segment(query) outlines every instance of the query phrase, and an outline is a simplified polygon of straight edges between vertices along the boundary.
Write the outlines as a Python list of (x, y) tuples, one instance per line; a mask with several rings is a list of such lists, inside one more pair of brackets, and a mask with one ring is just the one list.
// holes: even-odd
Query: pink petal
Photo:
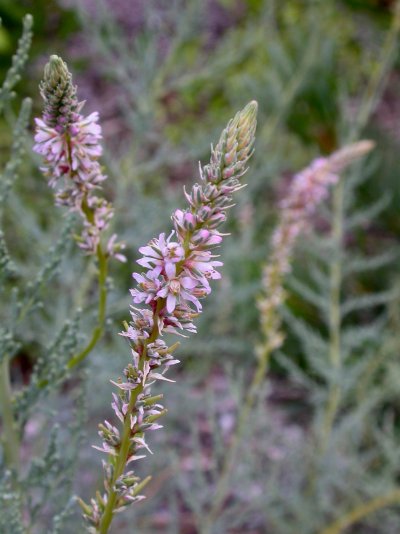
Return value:
[(197, 281), (194, 279), (188, 276), (186, 277), (182, 277), (180, 280), (181, 285), (186, 289), (192, 289), (197, 286)]
[(167, 298), (167, 310), (170, 314), (171, 313), (174, 311), (176, 304), (176, 296), (170, 293)]
[(164, 268), (165, 266), (165, 271), (169, 279), (171, 279), (175, 277), (176, 275), (176, 267), (174, 263), (170, 262), (166, 262)]

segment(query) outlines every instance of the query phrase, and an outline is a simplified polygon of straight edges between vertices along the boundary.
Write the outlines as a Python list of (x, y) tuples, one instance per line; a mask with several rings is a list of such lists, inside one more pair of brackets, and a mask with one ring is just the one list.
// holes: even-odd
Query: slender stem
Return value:
[[(341, 344), (341, 335), (340, 298), (342, 279), (344, 225), (345, 209), (344, 211), (345, 189), (344, 181), (340, 181), (334, 190), (333, 203), (333, 218), (332, 237), (335, 249), (335, 257), (330, 267), (330, 296), (329, 319), (329, 358), (333, 376), (333, 380), (329, 387), (328, 399), (323, 418), (319, 444), (319, 453), (324, 454), (328, 446), (332, 430), (341, 400), (340, 373), (342, 365)], [(353, 142), (359, 137), (361, 131), (366, 125), (378, 102), (393, 61), (400, 29), (400, 0), (397, 0), (395, 7), (393, 21), (390, 29), (383, 44), (379, 59), (376, 63), (376, 67), (372, 73), (365, 90), (358, 113), (346, 139), (347, 144)], [(309, 490), (313, 490), (316, 473), (314, 464), (310, 478)]]
[[(93, 349), (103, 334), (105, 321), (106, 312), (107, 290), (106, 285), (108, 256), (102, 251), (101, 240), (97, 246), (96, 254), (98, 261), (98, 267), (99, 271), (98, 278), (99, 291), (98, 312), (97, 324), (92, 333), (91, 338), (83, 350), (82, 350), (71, 358), (67, 365), (68, 369), (70, 369), (77, 365), (85, 359)], [(94, 212), (88, 205), (87, 196), (84, 196), (81, 207), (89, 223), (94, 224)], [(68, 157), (70, 164), (70, 168), (73, 169), (72, 160), (72, 156), (71, 141), (68, 132), (67, 135)]]
[(5, 462), (8, 467), (18, 473), (19, 469), (19, 462), (20, 440), (14, 417), (12, 405), (12, 392), (10, 376), (10, 370), (9, 359), (5, 356), (0, 366), (0, 401), (2, 410), (3, 432), (3, 436), (2, 438), (4, 450)]
[[(108, 258), (103, 252), (100, 242), (97, 248), (98, 269), (99, 269), (98, 275), (99, 295), (98, 308), (97, 323), (93, 331), (90, 339), (84, 348), (70, 359), (67, 364), (67, 368), (71, 369), (83, 361), (88, 356), (102, 336), (104, 329), (106, 314), (107, 292), (106, 284), (108, 263)], [(45, 379), (39, 382), (39, 387), (43, 388), (49, 383)]]
[(115, 466), (113, 479), (111, 484), (111, 488), (101, 522), (99, 529), (100, 534), (107, 534), (114, 515), (114, 510), (117, 494), (113, 488), (117, 480), (122, 474), (124, 470), (129, 452), (131, 433), (131, 425), (130, 416), (135, 406), (138, 396), (143, 390), (143, 386), (142, 384), (131, 393), (130, 401), (125, 419), (120, 450)]
[(385, 507), (396, 503), (400, 503), (400, 490), (398, 489), (372, 499), (364, 503), (357, 506), (330, 525), (322, 530), (319, 534), (340, 534), (345, 529), (351, 526), (378, 510)]
[(103, 334), (106, 314), (107, 292), (106, 282), (107, 276), (108, 258), (104, 253), (100, 243), (97, 248), (98, 267), (99, 271), (98, 278), (99, 292), (98, 311), (97, 324), (93, 331), (90, 339), (86, 346), (78, 353), (73, 356), (68, 362), (67, 367), (70, 369), (74, 367), (85, 359), (87, 355), (91, 352)]
[[(125, 418), (119, 453), (115, 461), (113, 477), (110, 486), (110, 490), (105, 509), (103, 513), (99, 529), (99, 534), (107, 534), (114, 515), (114, 509), (117, 497), (117, 494), (114, 489), (116, 482), (123, 472), (125, 467), (129, 452), (132, 433), (131, 424), (131, 415), (135, 407), (138, 396), (143, 392), (144, 386), (142, 382), (131, 394)], [(157, 317), (159, 312), (165, 304), (165, 299), (159, 299), (157, 303), (153, 324), (153, 329), (149, 338), (145, 341), (140, 359), (139, 367), (142, 371), (147, 357), (147, 345), (154, 342), (157, 338), (159, 334)]]
[[(96, 253), (98, 264), (98, 278), (99, 294), (98, 309), (97, 324), (93, 330), (90, 340), (85, 347), (71, 358), (67, 364), (67, 368), (71, 369), (80, 363), (88, 356), (102, 336), (104, 329), (106, 313), (107, 293), (106, 283), (108, 266), (108, 256), (103, 250), (101, 242), (97, 246)], [(94, 212), (89, 206), (87, 200), (87, 195), (82, 200), (81, 208), (89, 223), (94, 224)], [(68, 155), (68, 159), (70, 164), (70, 168), (73, 168), (72, 161), (72, 153), (70, 136), (67, 131), (66, 136)], [(42, 387), (46, 386), (48, 381), (44, 380), (38, 385)]]
[(342, 364), (341, 345), (341, 314), (340, 310), (341, 298), (342, 272), (342, 259), (343, 237), (344, 230), (343, 226), (344, 208), (344, 184), (341, 180), (336, 187), (333, 194), (333, 216), (332, 239), (335, 251), (335, 255), (330, 267), (330, 295), (329, 318), (329, 358), (333, 375), (333, 381), (330, 385), (328, 399), (322, 430), (321, 451), (324, 452), (329, 442), (331, 431), (340, 402), (341, 393), (340, 384), (340, 372)]
[[(130, 416), (134, 409), (139, 394), (143, 392), (144, 385), (142, 384), (132, 391), (124, 423), (123, 431), (119, 453), (114, 465), (114, 471), (112, 480), (110, 486), (111, 488), (108, 497), (105, 509), (102, 516), (99, 531), (100, 534), (107, 534), (108, 530), (113, 518), (117, 495), (114, 489), (115, 484), (124, 471), (130, 448), (130, 441), (132, 434)], [(147, 355), (147, 345), (155, 341), (159, 335), (158, 324), (158, 316), (163, 307), (165, 306), (166, 300), (162, 298), (157, 300), (157, 305), (153, 319), (153, 329), (149, 337), (144, 343), (143, 349), (139, 363), (139, 369), (143, 370)], [(185, 257), (187, 257), (190, 249), (189, 245), (190, 237), (187, 237), (184, 244)], [(178, 274), (181, 272), (184, 261), (177, 263), (176, 269)]]

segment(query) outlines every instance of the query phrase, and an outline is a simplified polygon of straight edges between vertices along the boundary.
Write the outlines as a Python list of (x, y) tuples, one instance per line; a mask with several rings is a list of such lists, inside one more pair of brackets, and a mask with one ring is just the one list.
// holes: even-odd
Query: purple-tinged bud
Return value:
[(45, 102), (45, 108), (43, 117), (46, 125), (57, 129), (58, 131), (63, 132), (68, 125), (73, 121), (73, 113), (78, 109), (78, 102), (76, 92), (76, 87), (72, 83), (72, 76), (65, 62), (58, 56), (52, 55), (44, 70), (44, 78), (40, 85), (40, 89), (41, 95)]
[(185, 225), (188, 229), (192, 229), (196, 226), (197, 220), (196, 222), (196, 217), (191, 213), (186, 211), (184, 219)]
[(225, 165), (229, 166), (236, 162), (237, 161), (236, 146), (234, 146), (232, 150), (229, 151), (231, 152), (226, 153), (224, 157)]
[(213, 212), (212, 208), (210, 206), (206, 205), (200, 208), (197, 213), (197, 216), (200, 222), (205, 222), (209, 219)]
[(218, 212), (208, 219), (208, 224), (210, 228), (216, 228), (222, 224), (226, 220), (226, 216), (225, 212)]

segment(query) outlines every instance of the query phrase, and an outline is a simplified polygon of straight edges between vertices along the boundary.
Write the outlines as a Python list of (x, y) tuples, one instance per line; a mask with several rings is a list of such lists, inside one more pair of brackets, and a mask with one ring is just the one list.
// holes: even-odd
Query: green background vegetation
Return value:
[[(132, 521), (138, 521), (138, 532), (202, 532), (204, 513), (210, 506), (225, 443), (229, 441), (235, 414), (255, 365), (254, 346), (260, 336), (256, 300), (261, 290), (261, 270), (268, 257), (269, 236), (276, 221), (277, 203), (285, 195), (291, 176), (316, 156), (332, 152), (346, 142), (357, 125), (357, 110), (368, 105), (370, 81), (383, 65), (381, 52), (391, 26), (393, 1), (234, 0), (145, 2), (122, 0), (110, 6), (103, 2), (5, 1), (0, 2), (0, 79), (4, 78), (21, 33), (22, 16), (29, 12), (34, 16), (34, 37), (29, 62), (16, 89), (17, 96), (0, 121), (0, 163), (7, 162), (17, 110), (23, 97), (33, 98), (33, 116), (40, 116), (41, 106), (38, 85), (46, 58), (55, 52), (67, 61), (87, 111), (99, 110), (104, 133), (107, 195), (115, 205), (114, 230), (127, 242), (127, 265), (113, 265), (107, 334), (88, 362), (85, 378), (74, 376), (37, 403), (24, 449), (26, 458), (44, 451), (53, 422), (62, 423), (57, 442), (65, 444), (71, 474), (47, 452), (43, 461), (58, 466), (42, 494), (33, 492), (31, 504), (39, 501), (36, 532), (51, 531), (51, 514), (64, 509), (72, 490), (88, 497), (100, 478), (100, 459), (91, 449), (98, 421), (109, 416), (110, 379), (119, 375), (130, 354), (117, 332), (128, 315), (129, 293), (138, 248), (162, 230), (167, 232), (172, 209), (183, 205), (182, 186), (197, 179), (197, 160), (207, 161), (210, 144), (233, 113), (254, 98), (260, 106), (256, 151), (245, 188), (227, 226), (231, 235), (221, 251), (224, 278), (208, 300), (198, 323), (199, 334), (181, 346), (182, 363), (175, 385), (164, 388), (169, 413), (160, 436), (154, 436), (154, 457), (140, 468), (155, 474), (149, 501), (129, 511), (116, 522), (115, 532), (131, 532)], [(395, 488), (399, 470), (398, 445), (400, 369), (398, 363), (398, 259), (400, 188), (398, 161), (400, 140), (399, 57), (397, 44), (377, 93), (379, 100), (356, 135), (374, 140), (378, 148), (363, 168), (348, 177), (343, 263), (348, 270), (341, 291), (341, 297), (363, 299), (344, 319), (343, 407), (330, 446), (330, 456), (314, 466), (313, 462), (320, 411), (334, 372), (329, 368), (323, 307), (329, 305), (329, 287), (318, 288), (316, 271), (328, 272), (332, 251), (324, 246), (334, 217), (328, 204), (315, 221), (316, 234), (303, 239), (297, 250), (285, 316), (287, 339), (283, 350), (272, 363), (272, 379), (266, 384), (251, 420), (243, 452), (214, 532), (286, 534), (322, 532), (322, 528), (358, 503)], [(77, 343), (81, 343), (93, 324), (96, 295), (95, 270), (73, 245), (68, 245), (57, 276), (42, 289), (44, 306), (33, 313), (19, 331), (20, 348), (13, 361), (12, 376), (17, 389), (28, 383), (38, 355), (47, 354), (50, 339), (79, 308)], [(15, 282), (23, 286), (33, 281), (52, 243), (59, 238), (64, 219), (38, 169), (40, 160), (30, 152), (31, 139), (4, 213), (3, 229), (20, 274)], [(397, 534), (400, 515), (396, 507), (369, 516), (355, 533)], [(86, 405), (87, 420), (71, 431), (80, 445), (79, 459), (65, 428), (75, 419), (73, 402)], [(66, 534), (79, 531), (79, 514), (72, 506), (72, 516), (59, 531)], [(392, 260), (368, 263), (367, 258), (390, 251)], [(317, 480), (314, 492), (303, 491), (311, 470)], [(9, 301), (0, 304), (0, 319), (8, 316)], [(52, 474), (50, 468), (32, 477), (31, 483)], [(383, 198), (381, 210), (367, 207)], [(73, 490), (65, 480), (74, 479)], [(313, 297), (318, 291), (322, 304)]]

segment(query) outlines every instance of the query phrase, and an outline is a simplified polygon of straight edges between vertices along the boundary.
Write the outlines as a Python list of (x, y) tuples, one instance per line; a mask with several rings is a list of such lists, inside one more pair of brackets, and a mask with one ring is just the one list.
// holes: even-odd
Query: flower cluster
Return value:
[(258, 305), (260, 313), (262, 331), (264, 335), (263, 343), (257, 347), (257, 353), (260, 358), (280, 347), (283, 341), (283, 336), (280, 330), (280, 321), (277, 311), (285, 299), (285, 292), (283, 286), (283, 278), (290, 270), (290, 262), (293, 249), (300, 234), (308, 231), (312, 223), (312, 218), (320, 204), (327, 198), (330, 186), (336, 184), (340, 178), (339, 173), (351, 163), (370, 151), (373, 147), (373, 143), (369, 141), (361, 141), (345, 147), (326, 158), (319, 158), (313, 161), (310, 166), (294, 176), (288, 195), (280, 204), (280, 220), (272, 236), (270, 257), (264, 269), (263, 276), (263, 284), (264, 296), (259, 299)]
[[(78, 238), (79, 246), (89, 254), (96, 254), (100, 241), (101, 232), (106, 229), (114, 213), (110, 203), (94, 194), (106, 177), (103, 173), (98, 160), (102, 154), (101, 140), (102, 136), (101, 128), (98, 122), (99, 117), (97, 111), (86, 117), (80, 113), (85, 102), (78, 102), (76, 88), (72, 83), (72, 77), (65, 63), (57, 56), (53, 55), (45, 68), (40, 90), (45, 103), (42, 119), (37, 118), (34, 150), (43, 156), (44, 164), (41, 169), (52, 188), (57, 188), (56, 197), (56, 204), (67, 206), (70, 210), (80, 213), (83, 219), (83, 232)], [(107, 246), (107, 253), (124, 262), (125, 258), (120, 252), (123, 248), (122, 244), (116, 242), (116, 236), (112, 236)]]
[(132, 274), (138, 286), (131, 290), (134, 305), (131, 311), (131, 321), (122, 334), (130, 341), (132, 360), (125, 370), (123, 379), (112, 383), (120, 390), (114, 396), (112, 407), (123, 428), (122, 432), (107, 421), (100, 428), (99, 433), (103, 442), (100, 449), (109, 455), (109, 462), (105, 462), (105, 494), (92, 501), (90, 505), (81, 502), (85, 517), (96, 533), (98, 527), (105, 532), (114, 512), (143, 497), (138, 494), (147, 480), (139, 481), (132, 471), (125, 473), (125, 466), (143, 456), (142, 451), (149, 449), (145, 439), (145, 431), (161, 428), (157, 421), (166, 411), (160, 403), (162, 395), (152, 396), (150, 389), (154, 381), (167, 380), (165, 373), (171, 365), (179, 362), (171, 355), (177, 345), (167, 346), (161, 336), (166, 332), (181, 334), (196, 331), (192, 320), (201, 312), (201, 299), (211, 292), (210, 280), (222, 277), (216, 269), (222, 265), (211, 250), (222, 242), (223, 236), (218, 229), (226, 218), (226, 210), (232, 206), (232, 195), (242, 187), (239, 180), (246, 171), (249, 158), (252, 154), (256, 124), (257, 103), (251, 102), (229, 122), (212, 154), (211, 163), (200, 170), (201, 183), (194, 185), (189, 193), (184, 192), (189, 206), (184, 210), (177, 209), (172, 216), (174, 229), (168, 237), (163, 233), (139, 250), (143, 256), (138, 262), (146, 271)]

